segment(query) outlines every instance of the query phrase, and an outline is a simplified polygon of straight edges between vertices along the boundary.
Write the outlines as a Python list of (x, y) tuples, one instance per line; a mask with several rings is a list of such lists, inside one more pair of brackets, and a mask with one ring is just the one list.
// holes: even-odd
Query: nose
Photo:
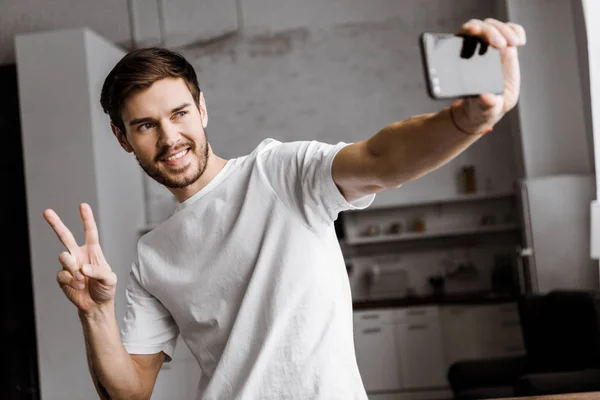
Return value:
[(158, 142), (159, 147), (172, 147), (181, 140), (181, 135), (178, 129), (177, 125), (170, 122), (165, 123), (161, 124), (159, 143)]

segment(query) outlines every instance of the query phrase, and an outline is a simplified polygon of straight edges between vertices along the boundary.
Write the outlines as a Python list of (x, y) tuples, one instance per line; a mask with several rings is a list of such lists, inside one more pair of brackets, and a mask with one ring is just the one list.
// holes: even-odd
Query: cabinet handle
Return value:
[(363, 330), (363, 334), (370, 334), (379, 333), (381, 332), (381, 328), (368, 328)]
[(408, 310), (408, 315), (413, 316), (421, 315), (425, 315), (426, 314), (426, 310), (410, 310), (409, 312)]
[(420, 330), (428, 328), (428, 325), (426, 324), (418, 324), (416, 325), (409, 325), (408, 330)]
[(366, 314), (360, 317), (362, 318), (360, 319), (367, 320), (379, 319), (379, 314)]

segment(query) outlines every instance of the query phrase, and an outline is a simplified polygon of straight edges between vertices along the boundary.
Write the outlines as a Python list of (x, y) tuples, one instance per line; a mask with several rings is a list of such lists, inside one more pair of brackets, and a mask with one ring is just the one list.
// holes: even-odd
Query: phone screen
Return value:
[(486, 93), (502, 94), (504, 83), (500, 52), (477, 38), (443, 33), (422, 33), (421, 38), (421, 47), (426, 77), (430, 96), (436, 99), (458, 98)]

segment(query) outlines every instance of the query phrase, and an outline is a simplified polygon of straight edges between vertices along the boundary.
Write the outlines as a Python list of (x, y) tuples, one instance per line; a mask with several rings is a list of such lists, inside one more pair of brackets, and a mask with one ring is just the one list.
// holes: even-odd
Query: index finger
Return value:
[(74, 237), (71, 232), (63, 223), (56, 213), (52, 209), (48, 209), (44, 211), (43, 215), (46, 220), (52, 228), (60, 240), (69, 252), (73, 255), (75, 255), (77, 250), (79, 247)]
[(460, 36), (464, 35), (475, 36), (487, 42), (497, 48), (504, 48), (507, 44), (507, 40), (501, 33), (496, 26), (478, 19), (473, 19), (462, 25), (462, 26), (456, 34)]
[(99, 240), (97, 226), (94, 219), (93, 214), (91, 207), (88, 204), (84, 203), (80, 205), (80, 212), (84, 227), (85, 234), (86, 244), (99, 244)]

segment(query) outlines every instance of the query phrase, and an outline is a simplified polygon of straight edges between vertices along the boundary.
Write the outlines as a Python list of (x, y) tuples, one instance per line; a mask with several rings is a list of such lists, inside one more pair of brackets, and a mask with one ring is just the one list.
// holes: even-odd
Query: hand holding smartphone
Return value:
[(421, 34), (420, 45), (423, 65), (429, 96), (436, 100), (461, 98), (479, 95), (485, 93), (502, 94), (504, 89), (504, 80), (500, 51), (475, 36), (459, 36), (454, 34), (426, 32)]

